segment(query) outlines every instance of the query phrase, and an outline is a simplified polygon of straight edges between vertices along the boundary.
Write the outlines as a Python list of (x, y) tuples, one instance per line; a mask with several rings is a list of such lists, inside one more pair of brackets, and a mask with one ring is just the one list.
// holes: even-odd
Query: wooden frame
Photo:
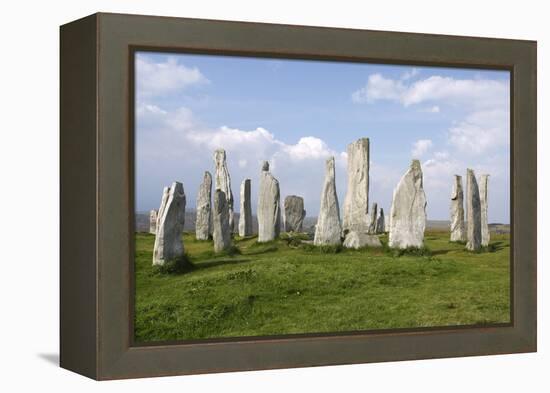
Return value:
[[(536, 193), (536, 42), (526, 41), (248, 23), (99, 13), (65, 25), (61, 27), (61, 311), (60, 315), (61, 335), (60, 362), (62, 367), (96, 379), (108, 379), (357, 363), (536, 351)], [(133, 346), (131, 305), (133, 297), (133, 112), (132, 91), (133, 65), (130, 60), (136, 49), (311, 59), (503, 69), (511, 70), (511, 124), (512, 324), (500, 326), (396, 330), (370, 332), (233, 339), (145, 346)]]

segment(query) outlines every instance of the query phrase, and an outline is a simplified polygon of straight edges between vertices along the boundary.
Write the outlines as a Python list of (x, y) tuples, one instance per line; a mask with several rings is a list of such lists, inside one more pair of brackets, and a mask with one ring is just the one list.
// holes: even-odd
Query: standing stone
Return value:
[(375, 231), (376, 234), (381, 234), (385, 232), (385, 221), (384, 212), (383, 208), (380, 208), (376, 222)]
[(162, 265), (171, 260), (181, 257), (184, 251), (184, 247), (182, 239), (182, 234), (184, 225), (185, 215), (186, 198), (182, 183), (174, 182), (171, 186), (164, 189), (162, 202), (159, 209), (153, 255), (153, 265)]
[(226, 250), (230, 248), (232, 244), (231, 239), (231, 230), (229, 224), (229, 207), (226, 195), (223, 191), (217, 189), (214, 194), (213, 207), (213, 235), (214, 251), (218, 252)]
[(427, 202), (423, 187), (423, 176), (421, 166), (419, 160), (413, 160), (408, 170), (401, 179), (398, 184), (393, 193), (393, 198), (390, 215), (389, 246), (393, 248), (397, 248), (404, 249), (410, 247), (414, 247), (419, 248), (423, 247), (424, 232), (426, 225), (426, 208)]
[(347, 150), (347, 175), (348, 177), (347, 190), (344, 202), (343, 213), (343, 223), (342, 225), (344, 233), (351, 231), (357, 231), (363, 233), (368, 232), (369, 226), (368, 218), (369, 188), (369, 138), (362, 138), (348, 145)]
[(157, 223), (158, 211), (154, 209), (150, 211), (149, 233), (154, 234), (156, 234), (156, 227)]
[(369, 234), (375, 234), (376, 232), (376, 225), (378, 212), (377, 203), (373, 203), (370, 211), (368, 215), (369, 215), (369, 221), (368, 219), (369, 224), (368, 231)]
[(211, 230), (211, 202), (212, 180), (212, 176), (207, 170), (204, 174), (203, 181), (199, 188), (196, 205), (196, 220), (195, 224), (196, 240), (208, 240)]
[(253, 232), (252, 227), (251, 195), (251, 179), (246, 179), (241, 183), (240, 192), (240, 209), (239, 222), (238, 226), (239, 236), (243, 237), (252, 235)]
[(324, 183), (321, 198), (320, 210), (315, 232), (314, 241), (314, 245), (341, 245), (341, 236), (342, 230), (340, 220), (340, 216), (338, 199), (336, 191), (335, 174), (335, 165), (334, 156), (326, 160), (326, 170)]
[(304, 202), (303, 198), (295, 195), (290, 195), (285, 198), (284, 203), (284, 227), (286, 232), (302, 232), (303, 223), (306, 213), (304, 209)]
[(490, 235), (488, 223), (488, 181), (489, 175), (485, 174), (480, 176), (479, 192), (480, 194), (481, 216), (481, 246), (486, 247), (489, 245), (490, 239)]
[(467, 212), (467, 240), (466, 249), (473, 251), (478, 251), (481, 247), (481, 205), (478, 185), (475, 176), (474, 171), (470, 169), (467, 169), (467, 206), (466, 204)]
[(280, 233), (280, 223), (281, 219), (280, 204), (280, 194), (279, 183), (269, 171), (269, 163), (265, 160), (262, 165), (262, 169), (260, 175), (259, 192), (257, 212), (258, 226), (258, 242), (266, 242), (271, 241), (278, 237)]
[(355, 231), (351, 231), (347, 233), (343, 243), (343, 247), (348, 248), (359, 249), (365, 247), (374, 248), (383, 247), (378, 236), (373, 235), (364, 233), (360, 233)]
[(232, 233), (234, 226), (234, 201), (232, 192), (231, 187), (231, 180), (226, 161), (226, 153), (224, 149), (219, 149), (214, 152), (215, 174), (215, 188), (223, 191), (227, 199), (228, 204), (229, 216), (229, 225)]
[(464, 219), (464, 209), (462, 177), (458, 175), (454, 175), (454, 182), (451, 196), (450, 215), (450, 242), (461, 242), (466, 241), (466, 235)]

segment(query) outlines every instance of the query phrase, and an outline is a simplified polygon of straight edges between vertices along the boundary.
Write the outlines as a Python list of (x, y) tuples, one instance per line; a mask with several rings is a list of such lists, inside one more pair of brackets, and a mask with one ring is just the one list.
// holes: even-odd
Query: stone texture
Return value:
[(488, 246), (490, 241), (490, 235), (488, 221), (488, 181), (489, 175), (485, 174), (480, 176), (479, 187), (480, 200), (481, 212), (481, 245), (484, 247)]
[(211, 224), (211, 203), (212, 181), (212, 176), (207, 170), (204, 174), (203, 181), (199, 187), (196, 205), (196, 217), (195, 224), (196, 240), (207, 240), (212, 231)]
[(258, 242), (264, 242), (271, 241), (278, 237), (280, 233), (281, 212), (280, 211), (280, 194), (279, 183), (269, 171), (269, 162), (263, 161), (260, 178), (258, 204), (257, 208), (258, 230)]
[(241, 183), (240, 192), (240, 211), (239, 218), (238, 231), (240, 236), (249, 236), (253, 234), (252, 220), (251, 199), (251, 179), (246, 179)]
[(314, 245), (340, 245), (342, 229), (340, 221), (340, 216), (338, 199), (336, 191), (335, 174), (335, 166), (334, 157), (330, 157), (326, 162), (326, 167), (325, 178), (321, 196), (320, 210), (314, 236)]
[(154, 234), (156, 234), (157, 221), (158, 215), (158, 211), (154, 209), (150, 211), (149, 222), (149, 233)]
[(419, 160), (413, 160), (408, 170), (400, 180), (393, 193), (393, 199), (390, 214), (389, 243), (389, 247), (404, 249), (410, 247), (423, 247), (424, 233), (426, 225), (426, 198), (423, 187), (423, 176), (421, 166)]
[(302, 197), (294, 195), (290, 195), (285, 198), (284, 203), (284, 227), (286, 232), (302, 232), (303, 228), (303, 222), (306, 215), (306, 211), (304, 209), (304, 201)]
[(373, 203), (371, 207), (371, 209), (368, 214), (369, 218), (368, 219), (369, 226), (368, 227), (368, 233), (371, 234), (375, 234), (376, 232), (376, 221), (377, 223), (378, 210), (377, 203)]
[(186, 198), (182, 184), (178, 182), (174, 182), (171, 186), (164, 189), (161, 205), (158, 212), (156, 234), (153, 253), (153, 265), (162, 265), (169, 261), (177, 258), (183, 255), (184, 249), (182, 238), (182, 233), (184, 225), (185, 215)]
[(224, 149), (219, 149), (214, 152), (215, 176), (215, 188), (223, 191), (227, 199), (228, 208), (229, 214), (229, 225), (232, 233), (234, 226), (234, 200), (232, 191), (231, 186), (231, 180), (226, 161), (226, 153)]
[(231, 237), (231, 229), (229, 223), (229, 207), (226, 195), (223, 191), (218, 189), (214, 192), (212, 217), (213, 225), (213, 235), (214, 251), (218, 252), (226, 250), (230, 248), (232, 244)]
[(343, 209), (343, 221), (342, 226), (345, 234), (349, 231), (357, 231), (363, 233), (368, 231), (369, 227), (368, 217), (369, 189), (369, 138), (362, 138), (348, 145), (347, 150), (347, 177), (348, 175), (347, 189)]
[(365, 247), (383, 247), (378, 237), (374, 235), (364, 233), (360, 233), (355, 231), (349, 231), (346, 235), (343, 245), (346, 248), (350, 248), (357, 249)]
[(385, 221), (384, 212), (383, 208), (380, 208), (379, 211), (378, 216), (376, 220), (375, 231), (376, 234), (381, 234), (385, 232)]
[(467, 201), (466, 205), (467, 215), (467, 240), (466, 249), (473, 251), (478, 251), (481, 247), (481, 205), (478, 185), (475, 176), (474, 171), (470, 169), (467, 169)]
[(454, 182), (451, 196), (450, 215), (450, 241), (455, 242), (462, 242), (466, 241), (466, 235), (464, 219), (464, 201), (462, 181), (462, 177), (458, 175), (454, 175)]

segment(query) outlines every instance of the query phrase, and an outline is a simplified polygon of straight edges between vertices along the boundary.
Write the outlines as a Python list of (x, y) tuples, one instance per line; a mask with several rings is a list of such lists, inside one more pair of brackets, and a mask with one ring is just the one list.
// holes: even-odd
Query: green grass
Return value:
[(450, 243), (446, 232), (428, 232), (426, 236), (426, 249), (397, 253), (386, 248), (361, 250), (321, 249), (290, 240), (284, 235), (281, 240), (260, 244), (252, 237), (235, 239), (235, 249), (220, 255), (213, 253), (212, 241), (196, 241), (191, 234), (184, 234), (185, 259), (162, 271), (152, 266), (153, 234), (136, 233), (136, 279), (135, 334), (137, 342), (286, 334), (349, 331), (371, 329), (406, 328), (510, 322), (509, 235), (496, 235), (484, 253), (465, 252), (463, 244)]

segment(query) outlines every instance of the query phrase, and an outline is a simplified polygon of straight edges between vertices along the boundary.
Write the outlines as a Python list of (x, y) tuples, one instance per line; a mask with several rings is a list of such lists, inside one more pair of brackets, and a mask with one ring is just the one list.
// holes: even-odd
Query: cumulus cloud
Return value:
[(508, 111), (497, 109), (492, 110), (478, 111), (471, 113), (464, 119), (449, 129), (449, 143), (454, 146), (461, 152), (471, 155), (485, 153), (489, 151), (509, 144), (509, 115)]
[(413, 145), (413, 148), (411, 152), (413, 158), (419, 158), (423, 156), (433, 145), (432, 141), (428, 139), (419, 139), (421, 140), (417, 140)]

